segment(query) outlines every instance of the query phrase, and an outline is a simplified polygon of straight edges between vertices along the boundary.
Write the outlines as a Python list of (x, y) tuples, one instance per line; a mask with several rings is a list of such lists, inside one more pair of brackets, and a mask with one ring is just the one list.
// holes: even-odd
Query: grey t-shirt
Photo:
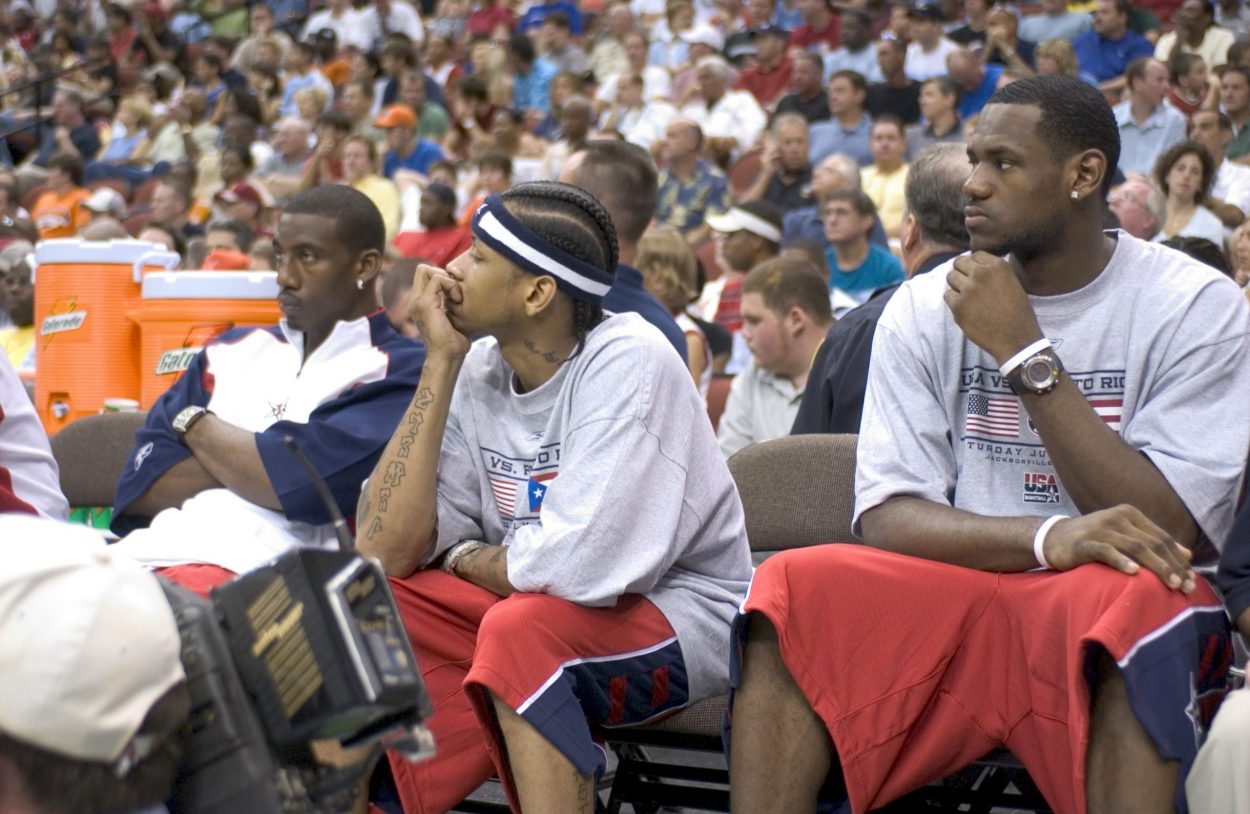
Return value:
[[(1230, 529), (1250, 437), (1250, 309), (1233, 281), (1176, 251), (1135, 239), (1121, 231), (1111, 261), (1097, 278), (1076, 292), (1029, 299), (1045, 335), (1052, 341), (1070, 376), (1108, 426), (1150, 459), (1176, 491), (1209, 541), (1220, 549)], [(962, 335), (943, 300), (949, 264), (904, 284), (887, 305), (875, 335), (858, 452), (855, 526), (864, 512), (898, 495), (914, 496), (988, 516), (1078, 515), (1021, 403), (1001, 377), (994, 359)]]
[(676, 632), (687, 668), (692, 700), (727, 690), (730, 623), (750, 581), (751, 567), (741, 503), (689, 373), (660, 332), (635, 313), (613, 315), (589, 334), (585, 347), (550, 380), (527, 394), (515, 392), (512, 372), (492, 338), (475, 342), (459, 375), (442, 448), (438, 482), (439, 530), (433, 559), (459, 540), (476, 539), (509, 546), (508, 577), (517, 590), (550, 594), (585, 606), (610, 607), (625, 593), (645, 594), (663, 613)]

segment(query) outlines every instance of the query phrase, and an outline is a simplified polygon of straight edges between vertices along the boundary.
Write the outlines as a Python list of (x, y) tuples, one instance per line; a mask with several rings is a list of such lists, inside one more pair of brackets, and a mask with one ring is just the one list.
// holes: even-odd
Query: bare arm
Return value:
[(254, 434), (209, 413), (197, 421), (185, 435), (184, 441), (207, 472), (225, 487), (254, 504), (276, 511), (282, 511), (282, 507), (259, 452)]
[(427, 358), (413, 400), (377, 464), (361, 496), (357, 512), (358, 544), (363, 554), (377, 557), (388, 574), (403, 577), (415, 572), (434, 546), (437, 534), (437, 478), (439, 458), (456, 380), (469, 348), (468, 338), (454, 330), (444, 312), (444, 300), (460, 301), (459, 285), (440, 269), (423, 265), (417, 269), (410, 312), (427, 347)]
[(148, 490), (127, 508), (126, 514), (144, 517), (152, 517), (164, 509), (180, 507), (186, 500), (207, 489), (222, 488), (223, 484), (214, 477), (193, 455), (175, 464), (152, 483)]
[(1217, 216), (1226, 227), (1234, 228), (1240, 225), (1245, 219), (1245, 214), (1236, 206), (1208, 196), (1205, 200), (1204, 205)]
[(455, 569), (456, 576), (503, 597), (510, 595), (516, 591), (507, 577), (507, 556), (508, 550), (506, 546), (485, 545), (457, 562)]

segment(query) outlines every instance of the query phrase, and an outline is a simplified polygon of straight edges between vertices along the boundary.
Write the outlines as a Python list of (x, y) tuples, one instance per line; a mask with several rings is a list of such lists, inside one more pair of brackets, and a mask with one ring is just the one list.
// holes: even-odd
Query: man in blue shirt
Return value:
[(1154, 47), (1143, 35), (1129, 29), (1129, 17), (1131, 6), (1128, 0), (1098, 0), (1093, 16), (1093, 29), (1080, 34), (1072, 43), (1081, 73), (1093, 76), (1106, 89), (1119, 90), (1124, 84), (1123, 74), (1129, 63), (1138, 57), (1153, 55)]
[(385, 131), (388, 150), (384, 157), (383, 174), (392, 180), (398, 170), (409, 170), (424, 176), (428, 175), (430, 165), (445, 158), (441, 150), (434, 142), (417, 138), (418, 118), (408, 105), (397, 104), (387, 107), (374, 122), (374, 126)]
[(691, 120), (678, 118), (668, 124), (662, 149), (668, 161), (668, 168), (660, 175), (658, 196), (655, 208), (655, 218), (658, 223), (669, 226), (680, 232), (691, 246), (696, 246), (711, 235), (710, 229), (704, 222), (705, 215), (725, 211), (732, 202), (726, 175), (701, 157), (703, 136), (700, 126)]
[(814, 166), (826, 157), (834, 153), (842, 153), (848, 155), (864, 166), (872, 163), (869, 142), (871, 119), (865, 112), (864, 105), (867, 93), (867, 83), (863, 76), (849, 69), (833, 73), (828, 86), (828, 101), (832, 119), (812, 124), (809, 133), (809, 163)]
[(513, 89), (514, 107), (530, 117), (536, 112), (544, 117), (551, 112), (550, 99), (550, 86), (558, 70), (555, 65), (536, 55), (534, 47), (527, 35), (515, 33), (509, 38), (508, 45), (509, 60), (515, 74)]
[(949, 76), (960, 85), (961, 92), (957, 112), (960, 119), (965, 121), (978, 114), (995, 90), (1003, 69), (1001, 65), (984, 65), (976, 56), (965, 50), (961, 49), (950, 54), (947, 58)]
[(875, 207), (866, 194), (858, 190), (836, 190), (829, 194), (821, 208), (826, 234), (831, 244), (826, 253), (830, 271), (830, 288), (840, 290), (862, 303), (877, 289), (905, 280), (906, 276), (898, 260), (887, 250), (869, 241), (868, 236), (875, 219)]

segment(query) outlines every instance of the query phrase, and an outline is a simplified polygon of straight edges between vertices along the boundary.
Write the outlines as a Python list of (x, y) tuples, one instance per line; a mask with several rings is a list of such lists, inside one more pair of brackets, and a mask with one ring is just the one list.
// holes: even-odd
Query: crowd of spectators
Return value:
[[(38, 240), (133, 236), (179, 252), (185, 269), (276, 268), (281, 262), (277, 225), (290, 204), (320, 187), (355, 189), (378, 211), (386, 235), (376, 272), (355, 283), (374, 287), (387, 321), (408, 338), (424, 338), (407, 305), (422, 262), (441, 269), (470, 254), (479, 214), (514, 186), (532, 181), (567, 181), (590, 190), (616, 222), (616, 284), (602, 302), (607, 311), (639, 311), (679, 352), (706, 408), (718, 419), (719, 450), (726, 459), (747, 445), (793, 432), (859, 432), (876, 322), (900, 284), (969, 250), (969, 230), (962, 225), (966, 153), (993, 95), (1031, 75), (1066, 77), (1094, 99), (1105, 98), (1118, 131), (1117, 148), (1101, 180), (1080, 198), (1081, 228), (1122, 228), (1124, 234), (1177, 249), (1245, 286), (1250, 281), (1250, 9), (1239, 0), (1048, 0), (1027, 7), (987, 0), (161, 0), (110, 4), (100, 0), (9, 0), (0, 4), (0, 346), (18, 371), (34, 372), (36, 346), (31, 254)], [(638, 212), (608, 200), (627, 191), (592, 187), (580, 162), (593, 145), (622, 141), (646, 151), (655, 193)], [(374, 291), (351, 296), (363, 315)], [(1049, 222), (1030, 225), (1046, 241)]]

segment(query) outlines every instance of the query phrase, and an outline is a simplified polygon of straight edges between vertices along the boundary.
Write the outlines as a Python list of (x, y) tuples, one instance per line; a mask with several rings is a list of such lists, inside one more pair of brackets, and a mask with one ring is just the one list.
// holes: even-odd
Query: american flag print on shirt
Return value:
[(515, 512), (516, 495), (518, 488), (523, 482), (496, 474), (492, 474), (488, 478), (492, 492), (498, 506), (501, 517), (508, 520), (514, 518)]
[(1106, 423), (1109, 428), (1116, 432), (1120, 432), (1123, 413), (1123, 396), (1095, 396), (1087, 399), (1098, 416)]
[(1018, 439), (1020, 434), (1020, 403), (1015, 397), (989, 396), (974, 392), (969, 394), (965, 428), (966, 434), (1005, 439)]

